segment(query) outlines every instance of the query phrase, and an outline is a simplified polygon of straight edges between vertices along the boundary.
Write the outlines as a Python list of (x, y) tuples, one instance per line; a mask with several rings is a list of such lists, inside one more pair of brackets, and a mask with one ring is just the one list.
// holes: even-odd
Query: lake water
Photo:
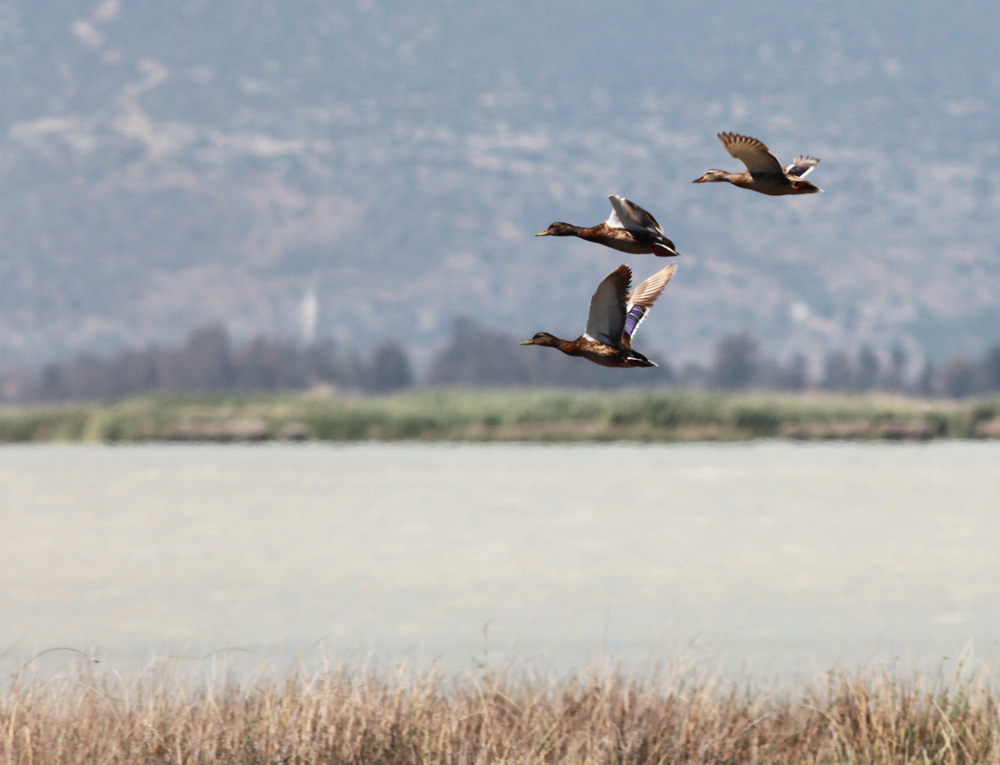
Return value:
[(73, 648), (121, 665), (158, 655), (199, 656), (222, 650), (274, 663), (371, 659), (384, 665), (404, 660), (466, 669), (477, 662), (583, 669), (601, 660), (644, 666), (678, 657), (771, 678), (877, 662), (948, 664), (964, 653), (990, 665), (996, 659), (1000, 631), (1000, 442), (872, 445), (763, 442), (731, 445), (517, 445), (17, 446), (0, 448), (0, 654), (8, 665), (50, 648)]

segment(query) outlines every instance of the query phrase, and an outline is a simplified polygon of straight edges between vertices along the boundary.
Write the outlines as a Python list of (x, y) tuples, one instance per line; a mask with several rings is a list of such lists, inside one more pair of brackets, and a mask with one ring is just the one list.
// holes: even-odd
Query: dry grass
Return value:
[(793, 691), (758, 690), (750, 684), (727, 683), (692, 672), (656, 672), (641, 680), (612, 670), (558, 678), (483, 672), (449, 677), (433, 671), (390, 674), (344, 669), (301, 678), (192, 681), (160, 669), (126, 682), (113, 672), (83, 668), (53, 676), (17, 675), (0, 694), (0, 763), (399, 763), (1000, 763), (1000, 723), (997, 686), (968, 677), (900, 680), (885, 673), (835, 674)]

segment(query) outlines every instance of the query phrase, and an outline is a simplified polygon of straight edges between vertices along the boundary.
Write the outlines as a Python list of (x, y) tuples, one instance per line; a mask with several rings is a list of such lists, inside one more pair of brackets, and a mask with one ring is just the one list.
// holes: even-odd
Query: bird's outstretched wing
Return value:
[(627, 299), (625, 324), (621, 338), (622, 345), (627, 349), (631, 349), (632, 339), (639, 325), (644, 319), (648, 312), (676, 271), (676, 264), (671, 264), (647, 279), (634, 289)]
[(780, 163), (764, 143), (757, 139), (747, 136), (722, 131), (718, 136), (723, 145), (730, 154), (744, 163), (751, 174), (756, 173), (774, 174), (783, 175), (783, 169)]
[(612, 272), (599, 284), (592, 297), (585, 336), (618, 348), (621, 344), (622, 335), (626, 322), (626, 308), (631, 280), (631, 271), (628, 266), (623, 264)]
[(792, 164), (785, 167), (785, 174), (802, 178), (810, 173), (815, 166), (819, 164), (820, 159), (809, 156), (795, 156)]
[(662, 256), (677, 256), (678, 254), (673, 243), (665, 234), (661, 226), (653, 215), (638, 205), (619, 195), (608, 195), (613, 209), (606, 223), (610, 227), (623, 229), (647, 236), (652, 240), (650, 244), (656, 254)]
[(608, 225), (628, 230), (663, 235), (663, 230), (652, 214), (624, 197), (617, 195), (608, 195), (613, 208), (612, 214), (608, 220)]

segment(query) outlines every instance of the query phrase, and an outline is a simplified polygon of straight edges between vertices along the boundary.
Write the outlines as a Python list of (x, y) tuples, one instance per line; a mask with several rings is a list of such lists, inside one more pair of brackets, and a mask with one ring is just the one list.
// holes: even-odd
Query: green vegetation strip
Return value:
[(1000, 438), (1000, 398), (954, 401), (931, 401), (902, 398), (765, 395), (731, 395), (685, 392), (448, 391), (442, 390), (384, 397), (285, 395), (261, 397), (134, 398), (110, 404), (0, 409), (0, 442), (102, 442), (319, 440), (340, 442), (374, 440), (475, 441), (592, 441), (629, 440), (655, 442), (730, 441), (760, 438), (894, 440), (925, 440), (939, 438)]

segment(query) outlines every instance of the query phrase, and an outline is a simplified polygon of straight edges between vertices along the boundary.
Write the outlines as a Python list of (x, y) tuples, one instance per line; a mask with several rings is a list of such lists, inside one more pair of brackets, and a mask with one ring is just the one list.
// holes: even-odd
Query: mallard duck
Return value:
[(712, 169), (693, 182), (697, 183), (726, 181), (735, 185), (769, 195), (812, 194), (823, 190), (803, 178), (821, 161), (811, 156), (796, 156), (790, 165), (783, 167), (764, 143), (755, 138), (726, 132), (718, 134), (719, 139), (730, 154), (746, 165), (748, 172), (732, 173), (722, 170)]
[(592, 297), (585, 333), (571, 342), (541, 331), (520, 344), (554, 347), (571, 356), (581, 356), (595, 363), (610, 367), (653, 367), (658, 366), (642, 354), (632, 348), (632, 338), (640, 324), (676, 270), (676, 265), (672, 264), (650, 277), (629, 293), (631, 270), (624, 263), (602, 280)]
[(553, 222), (547, 229), (535, 236), (574, 236), (624, 252), (634, 254), (650, 253), (663, 257), (675, 256), (679, 255), (673, 243), (665, 234), (662, 228), (651, 214), (629, 200), (617, 195), (609, 195), (613, 210), (610, 216), (605, 222), (589, 227), (581, 227), (562, 222)]

